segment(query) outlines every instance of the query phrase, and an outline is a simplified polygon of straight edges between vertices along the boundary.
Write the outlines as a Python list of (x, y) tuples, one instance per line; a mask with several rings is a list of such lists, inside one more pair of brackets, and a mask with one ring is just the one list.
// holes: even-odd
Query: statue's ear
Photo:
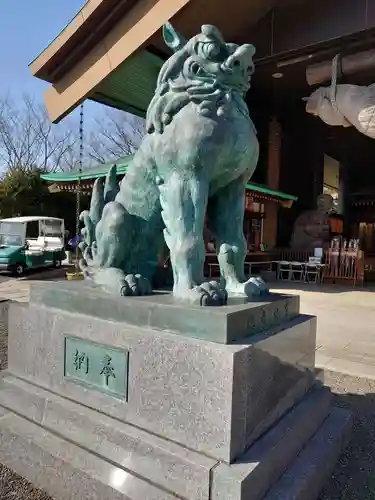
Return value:
[(163, 35), (164, 41), (168, 47), (172, 49), (175, 52), (179, 50), (185, 46), (186, 42), (186, 40), (177, 32), (175, 30), (169, 22), (163, 25)]

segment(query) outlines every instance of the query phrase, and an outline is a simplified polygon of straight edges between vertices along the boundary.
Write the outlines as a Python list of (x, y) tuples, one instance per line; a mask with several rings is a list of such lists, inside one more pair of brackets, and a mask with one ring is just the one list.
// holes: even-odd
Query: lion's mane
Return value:
[(147, 111), (146, 120), (146, 128), (148, 133), (162, 133), (165, 126), (169, 124), (175, 115), (191, 102), (197, 105), (199, 114), (205, 115), (213, 113), (222, 114), (232, 98), (231, 92), (221, 86), (217, 80), (216, 76), (208, 73), (197, 75), (192, 71), (189, 70), (189, 59), (193, 59), (191, 56), (191, 46), (188, 44), (169, 58), (164, 64), (161, 69), (158, 77), (156, 89)]

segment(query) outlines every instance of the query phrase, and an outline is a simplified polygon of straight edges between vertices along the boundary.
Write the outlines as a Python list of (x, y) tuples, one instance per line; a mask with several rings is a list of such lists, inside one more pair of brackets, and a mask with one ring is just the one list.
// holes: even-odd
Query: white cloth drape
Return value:
[(336, 91), (335, 102), (332, 104), (330, 91), (330, 87), (321, 87), (312, 93), (309, 97), (304, 99), (306, 102), (306, 111), (320, 118), (329, 125), (348, 127), (353, 126), (365, 135), (371, 138), (375, 138), (375, 84), (369, 86), (343, 85), (337, 85)]

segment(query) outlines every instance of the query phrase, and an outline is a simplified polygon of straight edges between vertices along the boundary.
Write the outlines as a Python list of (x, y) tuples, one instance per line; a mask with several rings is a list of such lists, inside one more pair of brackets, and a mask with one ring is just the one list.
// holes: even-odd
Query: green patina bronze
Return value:
[[(116, 181), (116, 167), (111, 168), (104, 184), (99, 178), (94, 185), (90, 210), (81, 215), (85, 228), (81, 267), (86, 276), (109, 292), (125, 295), (144, 295), (152, 292), (150, 283), (157, 265), (157, 253), (163, 242), (163, 235), (169, 249), (174, 281), (173, 293), (176, 298), (204, 305), (220, 305), (226, 303), (228, 294), (251, 296), (263, 294), (268, 291), (263, 281), (255, 278), (244, 279), (245, 240), (243, 233), (244, 203), (246, 184), (257, 166), (259, 147), (255, 128), (250, 117), (244, 97), (250, 86), (250, 79), (254, 71), (253, 56), (256, 48), (248, 44), (240, 46), (225, 42), (218, 29), (210, 25), (202, 26), (200, 33), (187, 42), (168, 24), (163, 27), (164, 41), (175, 52), (160, 70), (155, 93), (148, 109), (146, 120), (147, 134), (128, 168), (126, 176), (119, 187)], [(206, 282), (203, 273), (205, 250), (202, 230), (207, 211), (210, 229), (215, 237), (222, 282)]]
[(66, 336), (64, 350), (64, 374), (65, 378), (115, 396), (123, 399), (127, 399), (128, 385), (128, 362), (129, 352), (122, 349), (118, 349), (70, 336)]

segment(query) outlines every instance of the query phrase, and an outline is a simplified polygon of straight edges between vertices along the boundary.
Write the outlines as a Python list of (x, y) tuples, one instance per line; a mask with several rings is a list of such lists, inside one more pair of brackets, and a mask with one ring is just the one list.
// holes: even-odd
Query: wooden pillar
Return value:
[[(280, 165), (281, 141), (281, 126), (276, 117), (273, 117), (269, 125), (268, 144), (267, 184), (272, 189), (279, 190)], [(270, 247), (274, 247), (276, 244), (277, 232), (277, 227), (278, 205), (274, 202), (265, 202), (265, 216), (263, 230), (263, 243)]]

